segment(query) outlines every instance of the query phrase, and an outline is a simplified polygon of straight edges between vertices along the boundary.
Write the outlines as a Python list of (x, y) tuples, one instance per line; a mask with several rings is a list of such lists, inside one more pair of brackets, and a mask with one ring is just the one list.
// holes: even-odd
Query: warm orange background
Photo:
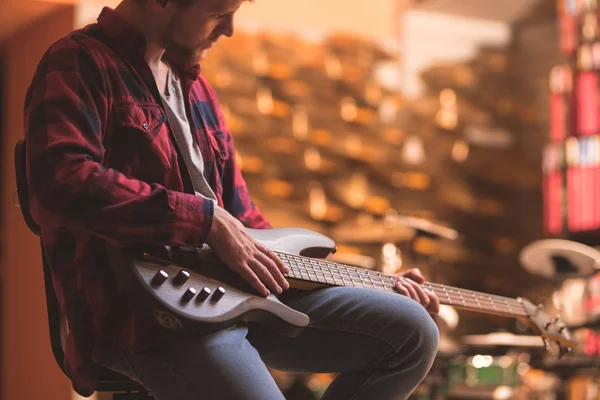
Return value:
[(73, 8), (68, 6), (59, 8), (41, 20), (14, 34), (8, 42), (4, 52), (5, 68), (5, 87), (2, 134), (2, 169), (3, 173), (2, 210), (3, 227), (1, 272), (2, 276), (2, 390), (0, 398), (4, 400), (62, 400), (71, 399), (70, 388), (67, 380), (57, 366), (50, 349), (39, 241), (27, 228), (18, 209), (12, 203), (12, 194), (15, 188), (13, 153), (17, 140), (23, 137), (23, 108), (25, 93), (35, 69), (42, 55), (52, 42), (73, 28)]
[[(37, 65), (45, 50), (57, 39), (75, 28), (94, 20), (102, 4), (115, 6), (119, 0), (82, 0), (79, 6), (73, 6), (74, 0), (47, 0), (43, 1), (17, 0), (0, 0), (0, 49), (3, 53), (4, 65), (3, 121), (0, 127), (2, 135), (2, 163), (3, 178), (1, 198), (3, 224), (0, 257), (1, 328), (0, 369), (0, 400), (69, 400), (73, 398), (69, 383), (56, 364), (50, 349), (42, 269), (38, 238), (30, 232), (23, 221), (20, 211), (11, 201), (15, 186), (13, 150), (16, 143), (23, 135), (23, 107), (25, 94)], [(245, 5), (237, 16), (241, 27), (246, 23), (272, 28), (282, 27), (322, 31), (335, 30), (352, 31), (363, 35), (393, 37), (398, 34), (398, 10), (412, 0), (377, 0), (369, 4), (361, 0), (304, 0), (296, 3), (286, 0), (258, 0), (253, 4)]]

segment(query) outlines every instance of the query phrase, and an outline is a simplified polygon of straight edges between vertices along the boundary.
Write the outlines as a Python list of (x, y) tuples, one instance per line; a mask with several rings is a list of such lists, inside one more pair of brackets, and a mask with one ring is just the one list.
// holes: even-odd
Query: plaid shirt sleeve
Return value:
[(66, 38), (54, 44), (43, 57), (27, 95), (25, 119), (27, 143), (27, 163), (32, 215), (43, 228), (51, 229), (62, 227), (89, 232), (124, 246), (139, 244), (155, 245), (196, 246), (204, 242), (211, 228), (215, 203), (198, 196), (169, 190), (162, 186), (131, 179), (116, 170), (103, 167), (105, 152), (103, 144), (109, 119), (110, 103), (103, 79), (102, 68), (82, 46), (72, 38)]
[(223, 128), (225, 145), (229, 156), (225, 163), (223, 181), (223, 200), (225, 207), (229, 213), (242, 222), (244, 226), (255, 229), (268, 229), (272, 227), (267, 219), (253, 202), (246, 184), (236, 160), (234, 146), (233, 136), (227, 128), (224, 116), (219, 107), (217, 97), (213, 90), (212, 96), (219, 121), (219, 125)]

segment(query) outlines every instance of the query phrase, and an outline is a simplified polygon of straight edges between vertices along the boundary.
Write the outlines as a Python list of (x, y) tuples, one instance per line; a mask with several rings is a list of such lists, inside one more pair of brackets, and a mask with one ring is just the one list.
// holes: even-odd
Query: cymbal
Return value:
[(328, 255), (327, 260), (332, 262), (355, 266), (371, 270), (374, 270), (376, 266), (376, 260), (372, 257), (363, 255), (339, 252), (339, 251), (334, 254)]
[(516, 335), (506, 332), (497, 332), (483, 335), (468, 335), (464, 336), (463, 341), (464, 344), (479, 346), (499, 346), (522, 347), (544, 347), (544, 343), (540, 336)]
[(351, 222), (341, 223), (332, 230), (331, 234), (338, 242), (370, 244), (382, 244), (388, 242), (398, 242), (410, 240), (414, 235), (414, 229), (398, 225), (394, 226), (390, 225), (382, 220), (373, 220), (365, 223), (357, 222)]
[(408, 216), (399, 216), (392, 217), (396, 224), (417, 230), (418, 231), (441, 239), (452, 240), (457, 240), (460, 238), (460, 234), (455, 230), (442, 225), (431, 222), (431, 221), (420, 218)]
[(454, 307), (447, 305), (440, 305), (440, 310), (437, 316), (436, 321), (441, 331), (447, 332), (455, 330), (457, 328), (459, 321), (459, 315)]
[(455, 230), (427, 220), (415, 217), (405, 216), (394, 216), (389, 218), (373, 220), (366, 222), (349, 222), (341, 224), (333, 229), (332, 234), (338, 241), (352, 243), (375, 243), (382, 244), (388, 242), (398, 242), (410, 240), (414, 238), (416, 234), (423, 233), (436, 238), (451, 240), (459, 240), (460, 234)]
[(531, 273), (549, 278), (569, 278), (590, 276), (599, 271), (600, 271), (600, 251), (592, 247), (577, 242), (560, 239), (543, 239), (531, 243), (521, 250), (520, 257), (520, 261), (524, 268)]

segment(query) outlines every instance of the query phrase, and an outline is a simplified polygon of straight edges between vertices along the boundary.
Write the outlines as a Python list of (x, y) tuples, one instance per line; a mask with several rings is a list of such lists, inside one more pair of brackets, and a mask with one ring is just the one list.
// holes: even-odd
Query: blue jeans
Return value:
[(289, 291), (280, 298), (284, 303), (311, 316), (311, 325), (294, 338), (283, 336), (265, 327), (237, 327), (203, 336), (170, 342), (143, 353), (127, 351), (110, 355), (103, 364), (141, 383), (159, 400), (284, 400), (283, 395), (267, 370), (267, 366), (286, 371), (322, 373), (327, 372), (340, 373), (324, 394), (323, 400), (355, 400), (406, 399), (422, 380), (430, 369), (437, 351), (439, 337), (437, 326), (422, 305), (411, 299), (396, 293), (360, 288), (332, 287), (310, 292)]

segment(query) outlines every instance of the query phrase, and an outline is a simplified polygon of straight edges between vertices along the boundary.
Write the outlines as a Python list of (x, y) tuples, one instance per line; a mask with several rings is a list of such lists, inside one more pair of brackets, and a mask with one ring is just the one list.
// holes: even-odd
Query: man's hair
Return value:
[[(203, 0), (158, 0), (160, 4), (165, 4), (169, 1), (171, 2), (180, 4), (182, 6), (188, 6), (195, 2), (201, 1), (205, 1)], [(255, 0), (242, 0), (245, 1), (252, 2)]]

